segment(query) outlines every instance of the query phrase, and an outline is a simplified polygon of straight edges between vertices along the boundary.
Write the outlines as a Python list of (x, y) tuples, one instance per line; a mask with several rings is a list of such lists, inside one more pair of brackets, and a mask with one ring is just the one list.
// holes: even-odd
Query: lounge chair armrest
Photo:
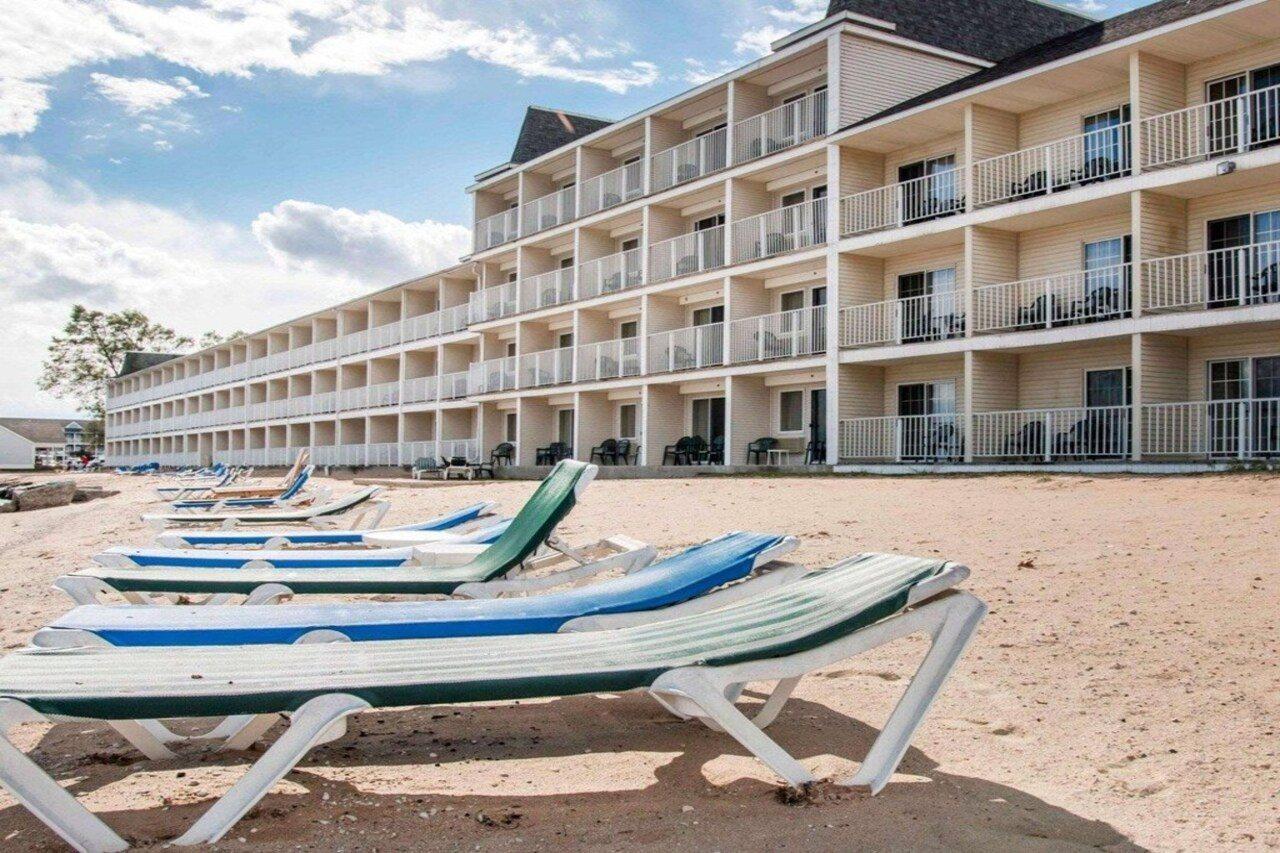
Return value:
[(461, 566), (471, 562), (488, 548), (489, 545), (464, 543), (438, 543), (424, 546), (413, 546), (413, 562), (417, 565), (430, 568), (441, 568)]
[(649, 564), (656, 558), (656, 548), (638, 543), (640, 548), (619, 551), (590, 562), (535, 577), (517, 577), (478, 583), (463, 584), (454, 590), (454, 596), (473, 598), (493, 598), (503, 595), (520, 595), (543, 591), (587, 578), (606, 571), (617, 570), (629, 573)]

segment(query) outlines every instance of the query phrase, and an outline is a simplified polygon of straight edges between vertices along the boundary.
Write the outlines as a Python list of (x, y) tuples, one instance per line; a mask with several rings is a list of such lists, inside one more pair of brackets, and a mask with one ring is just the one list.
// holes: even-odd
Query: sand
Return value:
[[(565, 528), (570, 539), (623, 532), (673, 550), (729, 529), (763, 529), (801, 536), (796, 559), (816, 566), (864, 549), (947, 556), (973, 568), (967, 587), (989, 603), (992, 611), (885, 792), (872, 799), (832, 793), (806, 805), (783, 805), (769, 773), (726, 736), (666, 716), (643, 695), (369, 713), (356, 717), (346, 737), (318, 749), (219, 844), (221, 850), (453, 850), (526, 849), (756, 850), (1257, 849), (1280, 846), (1280, 761), (1277, 750), (1280, 475), (1238, 474), (1177, 478), (1042, 476), (947, 478), (723, 479), (597, 482)], [(158, 844), (182, 831), (242, 770), (251, 756), (190, 756), (171, 762), (147, 762), (101, 725), (21, 726), (14, 739), (115, 827), (141, 845)], [(0, 642), (12, 650), (68, 605), (48, 584), (105, 545), (150, 541), (137, 517), (152, 481), (97, 475), (83, 478), (124, 490), (105, 501), (0, 518)], [(912, 670), (924, 644), (906, 641), (807, 678), (770, 733), (825, 775), (854, 768)], [(394, 492), (393, 523), (486, 497), (515, 508), (533, 487), (528, 483), (489, 483)], [(45, 827), (0, 793), (0, 846), (6, 851), (63, 849)]]

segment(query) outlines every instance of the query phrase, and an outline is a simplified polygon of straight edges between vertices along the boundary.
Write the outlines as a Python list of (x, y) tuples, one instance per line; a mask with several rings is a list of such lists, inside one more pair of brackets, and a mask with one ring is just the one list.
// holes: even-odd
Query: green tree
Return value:
[(237, 330), (225, 334), (214, 331), (210, 331), (206, 332), (201, 336), (196, 345), (197, 349), (204, 349), (246, 336), (243, 331)]
[(105, 380), (119, 374), (126, 352), (173, 352), (192, 346), (191, 340), (162, 325), (152, 323), (143, 313), (132, 309), (111, 313), (94, 310), (78, 304), (72, 306), (70, 316), (60, 335), (53, 336), (37, 385), (57, 397), (76, 401), (82, 411), (96, 418), (104, 417)]

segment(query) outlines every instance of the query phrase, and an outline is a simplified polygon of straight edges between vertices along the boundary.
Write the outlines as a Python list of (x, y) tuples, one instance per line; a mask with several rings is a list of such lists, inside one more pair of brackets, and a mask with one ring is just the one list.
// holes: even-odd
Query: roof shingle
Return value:
[(522, 164), (563, 146), (609, 125), (611, 121), (533, 106), (527, 109), (510, 161), (514, 164)]

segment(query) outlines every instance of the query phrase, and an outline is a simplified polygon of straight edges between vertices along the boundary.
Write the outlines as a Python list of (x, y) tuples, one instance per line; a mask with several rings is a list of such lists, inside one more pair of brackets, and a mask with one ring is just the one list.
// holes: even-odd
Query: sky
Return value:
[[(0, 0), (0, 358), (0, 415), (65, 415), (75, 407), (38, 391), (34, 384), (49, 342), (76, 302), (104, 310), (136, 309), (185, 335), (258, 329), (456, 262), (468, 250), (471, 210), (464, 189), (477, 173), (508, 160), (525, 107), (534, 104), (611, 118), (622, 118), (764, 54), (770, 42), (823, 16), (827, 0), (46, 0)], [(1080, 0), (1068, 4), (1100, 18), (1139, 4), (1131, 0)]]

